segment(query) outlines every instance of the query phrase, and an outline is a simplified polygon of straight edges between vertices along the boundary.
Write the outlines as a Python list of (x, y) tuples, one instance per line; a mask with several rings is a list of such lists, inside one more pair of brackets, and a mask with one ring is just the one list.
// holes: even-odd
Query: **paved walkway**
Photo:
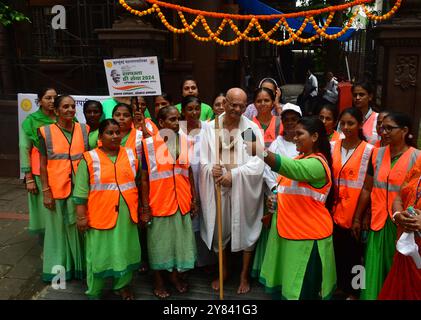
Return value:
[[(87, 298), (84, 293), (86, 289), (86, 283), (82, 281), (70, 281), (66, 283), (66, 288), (56, 290), (41, 281), (42, 263), (41, 255), (42, 249), (38, 237), (28, 233), (27, 197), (25, 187), (19, 179), (0, 178), (0, 300), (16, 299), (57, 300), (86, 300)], [(172, 296), (167, 300), (215, 300), (219, 299), (219, 293), (212, 290), (210, 286), (211, 281), (217, 274), (206, 274), (201, 270), (194, 270), (187, 273), (187, 279), (190, 285), (189, 291), (184, 294), (179, 294), (172, 290)], [(270, 295), (265, 293), (263, 285), (252, 279), (252, 291), (245, 295), (236, 294), (239, 279), (241, 258), (241, 254), (236, 253), (230, 258), (233, 263), (231, 267), (232, 275), (225, 285), (225, 299), (250, 300), (272, 299)], [(153, 273), (145, 275), (135, 274), (132, 286), (137, 300), (158, 300), (152, 293), (153, 285)], [(119, 299), (111, 291), (111, 284), (109, 281), (104, 290), (104, 299), (111, 300)], [(336, 295), (335, 299), (344, 299)]]
[(37, 236), (30, 235), (27, 229), (28, 223), (28, 214), (26, 192), (22, 183), (19, 179), (10, 179), (0, 178), (0, 299), (30, 299), (36, 294), (42, 290), (45, 286), (40, 280), (42, 262), (40, 257), (42, 251)]
[[(29, 234), (28, 230), (27, 195), (22, 182), (18, 179), (0, 178), (0, 300), (15, 299), (70, 300), (83, 300), (87, 299), (84, 293), (86, 286), (85, 281), (71, 281), (66, 284), (66, 289), (53, 289), (52, 285), (47, 285), (40, 280), (42, 269), (42, 262), (41, 257), (42, 249), (37, 236)], [(210, 286), (211, 281), (215, 275), (206, 274), (200, 270), (193, 270), (187, 276), (190, 287), (189, 293), (179, 294), (173, 291), (170, 300), (188, 299), (201, 300), (206, 299), (213, 300), (219, 298), (219, 293), (212, 290)], [(252, 282), (252, 291), (245, 295), (236, 295), (239, 278), (239, 270), (235, 270), (232, 278), (225, 284), (225, 299), (248, 299), (252, 300), (271, 299), (270, 295), (266, 294), (263, 287), (257, 281)], [(152, 294), (153, 282), (153, 274), (144, 275), (136, 274), (133, 283), (133, 287), (136, 298), (140, 300), (149, 300), (158, 299)], [(111, 292), (111, 283), (108, 283), (104, 291), (104, 299), (119, 299)], [(238, 254), (234, 256), (234, 261), (240, 262), (242, 258)], [(234, 269), (240, 269), (236, 265)]]

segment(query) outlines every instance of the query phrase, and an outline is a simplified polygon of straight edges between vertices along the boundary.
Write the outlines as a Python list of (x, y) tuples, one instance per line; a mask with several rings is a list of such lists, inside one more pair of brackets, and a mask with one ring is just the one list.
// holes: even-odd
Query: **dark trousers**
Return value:
[(359, 296), (359, 290), (352, 289), (352, 279), (357, 275), (352, 273), (352, 269), (354, 266), (362, 264), (362, 245), (352, 237), (351, 229), (345, 229), (335, 225), (333, 235), (333, 240), (336, 264), (337, 276), (337, 288), (349, 295)]

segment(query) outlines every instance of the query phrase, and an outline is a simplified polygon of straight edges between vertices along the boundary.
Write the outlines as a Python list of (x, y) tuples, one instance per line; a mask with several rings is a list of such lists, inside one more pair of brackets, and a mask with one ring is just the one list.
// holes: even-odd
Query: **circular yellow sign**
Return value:
[(26, 112), (30, 111), (32, 108), (32, 104), (31, 100), (27, 99), (23, 99), (21, 102), (21, 108)]
[(111, 68), (113, 65), (114, 64), (110, 61), (108, 61), (107, 63), (106, 61), (106, 66), (107, 68)]

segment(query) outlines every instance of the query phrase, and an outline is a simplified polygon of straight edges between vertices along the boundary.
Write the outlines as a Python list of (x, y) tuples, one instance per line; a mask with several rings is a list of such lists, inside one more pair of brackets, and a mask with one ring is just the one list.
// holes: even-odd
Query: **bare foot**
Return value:
[(250, 290), (250, 283), (248, 277), (241, 277), (240, 282), (239, 289), (238, 287), (237, 294), (244, 294), (249, 292)]
[(164, 283), (164, 280), (160, 271), (155, 271), (155, 281), (153, 293), (158, 299), (165, 299), (169, 297), (171, 295), (170, 294), (167, 290)]
[(174, 286), (179, 293), (183, 293), (187, 292), (188, 288), (188, 284), (184, 281), (181, 279), (180, 275), (177, 271), (173, 271), (170, 276), (170, 281)]
[(123, 288), (116, 291), (116, 294), (120, 296), (122, 300), (134, 300), (134, 295), (130, 288), (126, 286), (126, 287)]
[(169, 297), (170, 295), (168, 291), (167, 291), (165, 287), (155, 287), (154, 291), (153, 289), (153, 293), (157, 298), (161, 299), (165, 299)]
[[(212, 281), (212, 282), (211, 286), (213, 290), (218, 291), (220, 288), (220, 282), (219, 277)], [(228, 272), (224, 272), (223, 282), (225, 283), (225, 280), (226, 282), (228, 276), (227, 273)]]

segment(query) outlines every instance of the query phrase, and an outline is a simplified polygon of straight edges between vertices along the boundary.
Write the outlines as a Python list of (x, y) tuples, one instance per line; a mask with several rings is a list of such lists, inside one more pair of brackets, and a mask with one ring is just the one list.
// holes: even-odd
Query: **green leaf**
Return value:
[(13, 9), (9, 6), (5, 4), (2, 2), (0, 2), (0, 22), (3, 26), (7, 27), (15, 22), (20, 22), (24, 21), (31, 22), (29, 18), (22, 13)]

